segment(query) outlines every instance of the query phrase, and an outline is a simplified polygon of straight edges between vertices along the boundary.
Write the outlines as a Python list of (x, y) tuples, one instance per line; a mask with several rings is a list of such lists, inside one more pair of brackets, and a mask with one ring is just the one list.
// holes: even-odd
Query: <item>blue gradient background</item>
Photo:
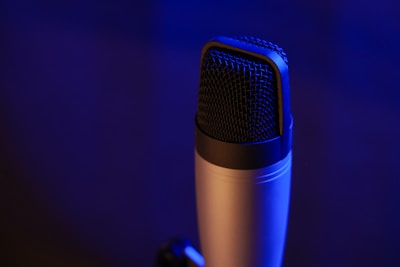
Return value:
[(32, 1), (5, 0), (0, 3), (0, 231), (2, 247), (1, 266), (129, 266), (142, 267), (153, 266), (155, 253), (160, 243), (173, 236), (186, 236), (198, 245), (194, 192), (193, 141), (201, 46), (211, 37), (218, 35), (253, 35), (280, 44), (289, 55), (292, 95), (292, 107), (295, 119), (294, 160), (291, 210), (284, 267), (353, 267), (400, 266), (400, 138), (400, 6), (397, 1), (314, 0), (260, 1), (182, 1), (152, 0), (139, 3), (132, 1)]

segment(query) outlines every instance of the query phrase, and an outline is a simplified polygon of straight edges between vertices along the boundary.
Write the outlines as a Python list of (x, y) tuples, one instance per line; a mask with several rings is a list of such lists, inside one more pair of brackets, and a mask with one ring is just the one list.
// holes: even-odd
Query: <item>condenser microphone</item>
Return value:
[(282, 49), (273, 43), (251, 37), (217, 37), (208, 42), (203, 48), (201, 58), (201, 69), (196, 120), (195, 168), (196, 180), (196, 197), (201, 250), (205, 260), (205, 267), (281, 267), (283, 257), (289, 205), (292, 153), (292, 117), (290, 109), (288, 68), (286, 55)]

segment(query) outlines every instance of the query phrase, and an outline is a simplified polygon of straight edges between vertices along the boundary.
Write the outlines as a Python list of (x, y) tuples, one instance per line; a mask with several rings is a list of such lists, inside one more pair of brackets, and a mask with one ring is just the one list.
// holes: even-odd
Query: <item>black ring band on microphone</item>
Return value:
[[(282, 145), (283, 140), (281, 136), (262, 142), (256, 143), (231, 143), (218, 140), (209, 136), (200, 129), (196, 121), (196, 128), (195, 133), (196, 149), (200, 156), (209, 162), (222, 167), (236, 169), (256, 169), (265, 167), (276, 163), (284, 158), (289, 152), (290, 144)], [(291, 135), (291, 131), (287, 134)], [(291, 138), (289, 138), (289, 139), (291, 143)]]

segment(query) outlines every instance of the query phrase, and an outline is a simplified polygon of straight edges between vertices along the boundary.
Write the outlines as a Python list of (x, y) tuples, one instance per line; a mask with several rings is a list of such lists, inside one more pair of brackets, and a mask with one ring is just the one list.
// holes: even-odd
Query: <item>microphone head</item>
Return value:
[(200, 84), (198, 99), (198, 110), (196, 120), (198, 128), (205, 134), (214, 139), (231, 143), (255, 143), (264, 142), (283, 135), (285, 128), (288, 128), (290, 115), (288, 90), (287, 59), (285, 52), (278, 45), (253, 37), (238, 37), (232, 38), (218, 37), (206, 44), (202, 53)]

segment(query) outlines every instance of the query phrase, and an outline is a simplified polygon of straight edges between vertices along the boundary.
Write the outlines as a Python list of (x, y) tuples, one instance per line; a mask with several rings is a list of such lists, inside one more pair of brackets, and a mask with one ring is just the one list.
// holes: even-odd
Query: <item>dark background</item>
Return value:
[(395, 0), (367, 1), (344, 0), (232, 1), (187, 1), (179, 0), (121, 1), (34, 1), (2, 0), (0, 4), (0, 219), (1, 266), (126, 266), (144, 267), (153, 266), (155, 253), (160, 243), (173, 236), (186, 236), (198, 245), (194, 192), (193, 153), (194, 118), (198, 86), (201, 45), (215, 35), (253, 35), (280, 44), (288, 53), (291, 77), (292, 107), (295, 118), (294, 158), (291, 211), (284, 267), (355, 267), (400, 266), (400, 154), (400, 84), (400, 5)]

